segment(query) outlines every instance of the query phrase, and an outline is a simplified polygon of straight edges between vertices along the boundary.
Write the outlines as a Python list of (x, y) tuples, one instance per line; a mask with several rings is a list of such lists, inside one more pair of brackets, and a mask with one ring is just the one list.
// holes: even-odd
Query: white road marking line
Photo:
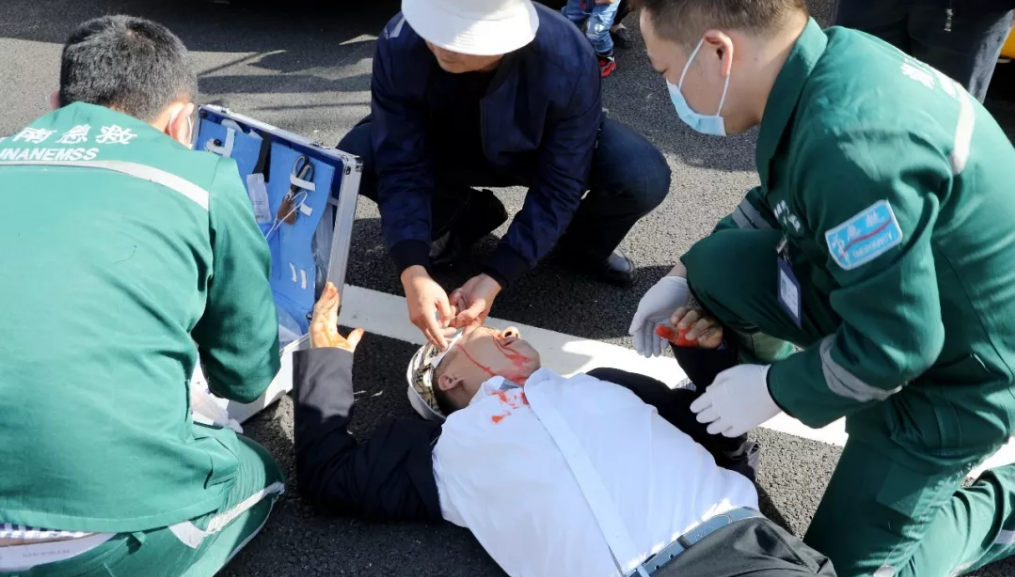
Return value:
[[(487, 325), (499, 328), (515, 326), (540, 354), (543, 365), (563, 375), (570, 375), (600, 367), (612, 367), (651, 376), (673, 388), (687, 376), (671, 357), (644, 358), (631, 349), (490, 317), (487, 321)], [(340, 325), (363, 328), (366, 332), (419, 345), (426, 343), (423, 335), (408, 319), (406, 303), (403, 297), (346, 284), (343, 294)], [(780, 415), (763, 424), (763, 428), (842, 447), (847, 438), (843, 419), (839, 420), (821, 429), (812, 429), (787, 415)], [(972, 472), (973, 477), (986, 468), (1015, 462), (1015, 444), (1009, 443), (983, 465)]]

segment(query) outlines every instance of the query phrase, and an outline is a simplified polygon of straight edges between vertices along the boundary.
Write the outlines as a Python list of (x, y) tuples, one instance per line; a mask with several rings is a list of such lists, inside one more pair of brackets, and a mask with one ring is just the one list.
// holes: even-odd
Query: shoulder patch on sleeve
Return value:
[(825, 237), (831, 258), (844, 270), (852, 270), (870, 262), (901, 243), (903, 239), (903, 233), (891, 207), (887, 200), (880, 200), (841, 224), (827, 231)]

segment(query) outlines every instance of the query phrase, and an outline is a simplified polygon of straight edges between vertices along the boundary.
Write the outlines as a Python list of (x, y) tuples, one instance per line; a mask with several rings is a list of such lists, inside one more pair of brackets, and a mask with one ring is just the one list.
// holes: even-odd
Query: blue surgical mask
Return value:
[(692, 53), (681, 75), (679, 85), (675, 85), (667, 81), (668, 91), (679, 118), (690, 127), (699, 133), (720, 136), (726, 136), (723, 116), (720, 115), (724, 104), (729, 85), (731, 75), (727, 75), (722, 96), (716, 114), (712, 115), (704, 115), (693, 110), (686, 101), (681, 91), (683, 81), (692, 62), (702, 47), (703, 38)]

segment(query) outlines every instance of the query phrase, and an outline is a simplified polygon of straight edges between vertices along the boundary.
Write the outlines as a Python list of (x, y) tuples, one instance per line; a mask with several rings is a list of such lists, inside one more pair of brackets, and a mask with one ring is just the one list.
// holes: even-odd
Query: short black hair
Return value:
[(442, 415), (446, 417), (459, 410), (453, 403), (448, 393), (439, 387), (439, 378), (443, 375), (442, 366), (446, 369), (450, 361), (456, 353), (454, 349), (448, 352), (442, 360), (441, 364), (434, 369), (431, 380), (434, 399)]
[(172, 102), (180, 100), (189, 101), (197, 97), (197, 77), (190, 63), (187, 51), (181, 40), (162, 25), (141, 18), (119, 15), (97, 18), (83, 23), (71, 34), (63, 49), (60, 80), (59, 102), (62, 107), (79, 101), (112, 108), (147, 122), (154, 121)]
[(647, 13), (656, 36), (686, 46), (694, 46), (706, 31), (713, 29), (737, 30), (757, 34), (768, 34), (779, 30), (791, 14), (809, 14), (804, 0), (634, 0), (636, 5)]

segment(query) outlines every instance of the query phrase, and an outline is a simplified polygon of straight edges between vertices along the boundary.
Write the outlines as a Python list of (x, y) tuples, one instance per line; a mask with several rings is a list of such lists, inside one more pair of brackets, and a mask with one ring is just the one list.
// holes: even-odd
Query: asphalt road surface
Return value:
[[(370, 67), (376, 33), (398, 8), (397, 1), (311, 3), (296, 0), (228, 5), (190, 1), (128, 0), (2, 0), (0, 10), (0, 134), (10, 134), (46, 111), (47, 95), (57, 87), (60, 46), (71, 29), (84, 19), (110, 13), (129, 13), (161, 21), (181, 36), (193, 53), (199, 70), (203, 102), (218, 104), (332, 145), (368, 111)], [(623, 246), (640, 267), (637, 286), (627, 290), (601, 285), (572, 272), (554, 255), (497, 301), (493, 316), (581, 337), (631, 347), (626, 331), (639, 297), (673, 264), (675, 257), (710, 230), (757, 181), (753, 156), (756, 133), (724, 139), (699, 136), (683, 126), (675, 115), (663, 82), (651, 69), (640, 44), (630, 51), (618, 51), (618, 71), (605, 81), (605, 100), (611, 116), (640, 130), (664, 152), (673, 170), (672, 188), (664, 205), (638, 225)], [(449, 525), (375, 524), (317, 516), (292, 491), (281, 500), (264, 531), (222, 574), (229, 576), (362, 576), (392, 575), (448, 577), (502, 574), (468, 533)], [(794, 531), (804, 532), (840, 452), (835, 446), (764, 430), (756, 433), (765, 448), (760, 483), (766, 514)], [(369, 335), (357, 352), (356, 389), (365, 390), (355, 422), (356, 433), (366, 433), (382, 416), (412, 414), (404, 395), (404, 367), (415, 345)], [(347, 282), (391, 294), (402, 294), (394, 268), (385, 257), (378, 213), (366, 200), (359, 205)], [(291, 400), (285, 399), (247, 424), (247, 432), (268, 447), (293, 477)], [(1011, 136), (1015, 136), (1015, 103), (993, 98), (988, 105)], [(451, 288), (478, 271), (478, 263), (468, 263), (438, 278)], [(1000, 68), (996, 92), (1014, 94), (1015, 64)], [(523, 190), (498, 191), (511, 213), (520, 209)], [(978, 573), (980, 577), (1015, 575), (1015, 563), (991, 567)], [(827, 22), (829, 3), (811, 1), (812, 11), (821, 22)], [(481, 255), (495, 247), (495, 238), (486, 239), (476, 252)]]

